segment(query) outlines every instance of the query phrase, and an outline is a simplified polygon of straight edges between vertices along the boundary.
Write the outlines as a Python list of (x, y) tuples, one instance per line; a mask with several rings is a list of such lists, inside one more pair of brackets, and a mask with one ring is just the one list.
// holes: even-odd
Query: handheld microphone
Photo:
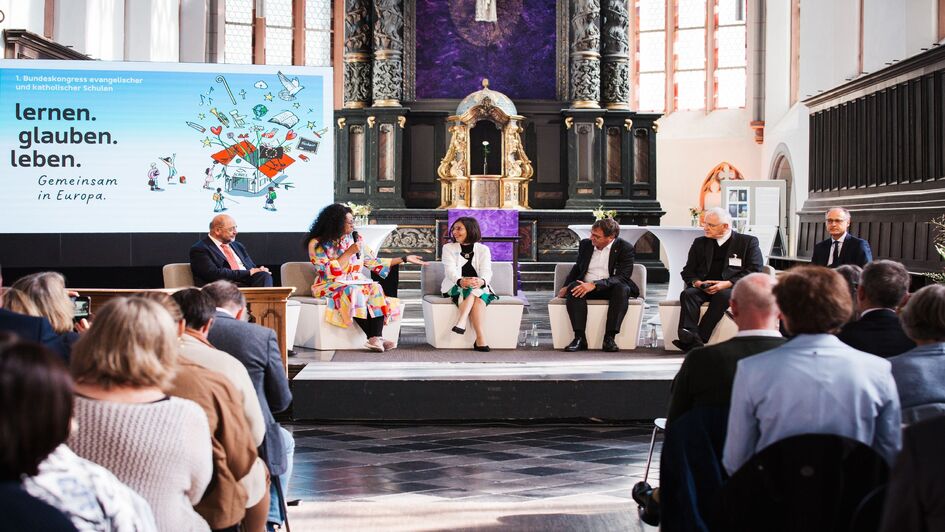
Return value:
[[(359, 235), (357, 231), (356, 230), (352, 232), (352, 237), (354, 241), (356, 244), (358, 243)], [(359, 250), (356, 254), (356, 258), (360, 258), (360, 251)]]

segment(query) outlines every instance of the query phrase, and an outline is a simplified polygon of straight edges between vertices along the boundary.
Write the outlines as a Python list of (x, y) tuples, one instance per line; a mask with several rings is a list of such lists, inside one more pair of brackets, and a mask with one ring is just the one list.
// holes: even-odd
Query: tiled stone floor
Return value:
[[(441, 529), (422, 520), (418, 504), (432, 503), (446, 514), (460, 502), (477, 512), (492, 512), (502, 524), (485, 526), (489, 529), (554, 529), (562, 525), (555, 512), (568, 514), (566, 529), (612, 530), (616, 514), (621, 528), (635, 530), (653, 529), (639, 522), (630, 488), (644, 476), (652, 424), (600, 425), (590, 420), (584, 424), (563, 425), (498, 423), (442, 425), (368, 424), (289, 424), (297, 442), (289, 499), (301, 499), (306, 512), (289, 511), (309, 526), (332, 526), (357, 520), (355, 527), (390, 528), (390, 523), (372, 522), (364, 526), (363, 515), (385, 507), (384, 514), (397, 516), (395, 529)], [(530, 303), (521, 326), (526, 331), (536, 322), (544, 349), (550, 347), (547, 313), (548, 293), (527, 293)], [(407, 305), (400, 345), (425, 342), (419, 302)], [(289, 363), (330, 363), (333, 353), (300, 351)], [(646, 320), (656, 313), (656, 303), (664, 297), (665, 285), (650, 285)], [(480, 528), (473, 519), (459, 520), (442, 529)], [(649, 474), (651, 479), (658, 479), (659, 436)], [(358, 505), (342, 520), (337, 504)], [(548, 518), (532, 508), (542, 502), (549, 511)], [(419, 299), (419, 295), (406, 291), (400, 295), (406, 300)], [(575, 501), (594, 504), (574, 511)], [(317, 521), (332, 515), (336, 521)], [(304, 519), (315, 514), (315, 521)]]

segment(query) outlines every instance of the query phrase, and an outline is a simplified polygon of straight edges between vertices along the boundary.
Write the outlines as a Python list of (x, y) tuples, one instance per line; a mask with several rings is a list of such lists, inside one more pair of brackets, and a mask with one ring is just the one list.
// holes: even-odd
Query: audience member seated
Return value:
[(897, 355), (914, 348), (916, 344), (903, 331), (896, 309), (906, 301), (908, 290), (911, 280), (909, 273), (901, 263), (887, 260), (879, 260), (870, 263), (864, 268), (860, 284), (857, 290), (857, 305), (861, 310), (859, 319), (844, 325), (838, 335), (841, 341), (856, 349), (886, 358)]
[(489, 285), (492, 277), (491, 250), (481, 242), (481, 232), (477, 221), (470, 217), (461, 217), (455, 220), (449, 231), (453, 241), (443, 246), (441, 256), (444, 267), (444, 279), (441, 286), (441, 291), (445, 297), (450, 297), (459, 308), (459, 316), (455, 325), (452, 329), (457, 334), (465, 334), (467, 322), (471, 323), (477, 335), (472, 349), (478, 351), (490, 351), (483, 326), (484, 314), (487, 305), (499, 298)]
[(892, 371), (899, 393), (904, 423), (912, 423), (926, 418), (945, 414), (945, 286), (937, 284), (924, 287), (912, 295), (902, 312), (902, 325), (907, 335), (916, 343), (917, 347), (902, 354), (889, 359), (892, 365)]
[(291, 433), (277, 423), (272, 415), (286, 410), (291, 405), (292, 397), (275, 332), (269, 328), (241, 321), (245, 311), (245, 297), (234, 284), (223, 281), (217, 281), (202, 288), (216, 306), (216, 312), (207, 337), (212, 345), (232, 356), (244, 365), (252, 382), (265, 422), (266, 430), (264, 448), (261, 452), (273, 477), (278, 477), (279, 482), (272, 482), (270, 490), (271, 500), (268, 521), (273, 524), (283, 523), (282, 508), (291, 475), (295, 444)]
[[(54, 272), (42, 272), (23, 277), (10, 286), (31, 302), (32, 306), (25, 304), (17, 305), (12, 299), (20, 299), (18, 295), (10, 294), (13, 311), (32, 316), (46, 318), (49, 322), (58, 339), (51, 347), (63, 353), (67, 360), (72, 347), (79, 336), (78, 331), (88, 328), (88, 322), (84, 319), (78, 323), (74, 323), (73, 318), (74, 313), (73, 305), (65, 286), (65, 280), (61, 274)], [(24, 310), (14, 310), (19, 307)]]
[(566, 298), (566, 306), (575, 339), (563, 349), (568, 352), (587, 350), (586, 328), (588, 299), (608, 299), (608, 309), (602, 346), (602, 351), (613, 352), (620, 351), (615, 339), (619, 333), (629, 306), (629, 297), (639, 297), (639, 289), (631, 278), (633, 271), (635, 253), (633, 244), (619, 238), (619, 225), (614, 219), (607, 218), (596, 221), (592, 226), (590, 238), (580, 241), (577, 260), (556, 296)]
[(732, 474), (755, 454), (774, 442), (798, 434), (832, 434), (856, 440), (872, 447), (891, 465), (894, 461), (901, 439), (899, 400), (889, 361), (856, 350), (843, 343), (832, 334), (850, 313), (852, 305), (845, 282), (835, 271), (815, 266), (804, 266), (791, 269), (779, 277), (774, 293), (785, 327), (794, 337), (781, 346), (739, 361), (733, 385), (723, 462), (728, 473)]
[[(730, 303), (731, 312), (739, 331), (735, 337), (725, 342), (693, 350), (687, 354), (673, 382), (665, 436), (660, 459), (660, 487), (653, 490), (643, 481), (633, 487), (634, 498), (644, 509), (642, 516), (644, 521), (655, 526), (662, 514), (666, 530), (688, 530), (705, 529), (699, 505), (710, 499), (725, 477), (721, 462), (728, 410), (737, 363), (744, 358), (778, 347), (786, 341), (779, 333), (779, 312), (772, 290), (776, 280), (765, 273), (751, 273), (733, 287)], [(681, 425), (694, 425), (702, 434), (697, 438), (679, 436), (693, 429)]]
[(825, 215), (825, 225), (829, 238), (815, 244), (810, 264), (835, 268), (845, 264), (851, 264), (863, 267), (873, 259), (869, 243), (865, 240), (854, 237), (847, 232), (851, 221), (850, 212), (846, 209), (837, 207), (829, 210)]
[(945, 445), (945, 417), (938, 417), (907, 427), (904, 431), (902, 450), (893, 469), (886, 492), (886, 498), (880, 530), (884, 532), (923, 531), (938, 531), (945, 530), (945, 486), (945, 476), (941, 475), (945, 467), (945, 454), (941, 453)]
[[(262, 447), (266, 433), (266, 423), (254, 383), (247, 369), (240, 361), (210, 344), (207, 338), (216, 310), (212, 297), (204, 291), (195, 289), (184, 289), (176, 292), (171, 296), (184, 318), (184, 329), (179, 339), (180, 354), (182, 358), (222, 375), (239, 393), (241, 408), (259, 455), (265, 451)], [(247, 493), (247, 513), (245, 521), (248, 530), (256, 530), (265, 524), (270, 505), (268, 477), (264, 460), (259, 456), (251, 473), (240, 480)]]
[(347, 328), (354, 322), (364, 331), (368, 339), (365, 348), (372, 351), (381, 352), (395, 347), (396, 342), (382, 338), (383, 326), (391, 320), (399, 319), (401, 312), (399, 299), (388, 297), (382, 284), (364, 277), (361, 269), (365, 267), (381, 278), (386, 278), (393, 267), (405, 262), (424, 264), (418, 255), (409, 255), (393, 259), (381, 259), (357, 237), (352, 210), (343, 204), (330, 204), (323, 209), (313, 223), (306, 238), (308, 254), (316, 269), (316, 278), (312, 290), (313, 297), (327, 299), (326, 321), (331, 325)]
[(857, 301), (857, 291), (861, 280), (863, 268), (854, 264), (843, 264), (834, 269), (844, 278), (848, 286), (853, 304), (853, 312), (849, 321), (855, 321), (859, 315)]
[[(764, 262), (757, 237), (738, 233), (731, 229), (732, 218), (728, 211), (720, 208), (707, 209), (703, 219), (705, 236), (695, 239), (690, 249), (686, 264), (680, 274), (686, 287), (680, 295), (680, 316), (678, 328), (678, 340), (673, 342), (680, 350), (687, 351), (705, 344), (728, 307), (732, 288), (740, 279), (753, 272), (761, 272)], [(701, 305), (709, 302), (709, 307), (700, 320)]]
[(0, 413), (0, 446), (3, 450), (0, 456), (0, 528), (13, 531), (73, 532), (77, 529), (61, 511), (28, 493), (23, 486), (23, 477), (37, 475), (40, 463), (68, 438), (73, 407), (73, 387), (67, 371), (57, 357), (36, 344), (15, 341), (12, 335), (4, 333), (0, 339)]
[(235, 240), (238, 233), (236, 221), (228, 215), (221, 214), (214, 217), (210, 223), (208, 235), (193, 245), (189, 251), (191, 268), (195, 283), (199, 286), (219, 280), (226, 280), (247, 287), (273, 287), (272, 276), (266, 266), (257, 266), (244, 246)]
[[(208, 418), (212, 445), (214, 469), (212, 479), (200, 502), (194, 508), (207, 522), (213, 530), (227, 530), (236, 532), (240, 523), (244, 522), (248, 500), (247, 490), (240, 481), (250, 473), (257, 459), (257, 446), (243, 410), (243, 394), (222, 374), (197, 364), (181, 353), (178, 359), (178, 370), (170, 384), (165, 390), (169, 395), (193, 401), (202, 407)], [(162, 292), (150, 292), (141, 296), (161, 304), (178, 324), (178, 331), (182, 336), (187, 327), (194, 328), (195, 323), (186, 321), (178, 305), (169, 294)], [(265, 529), (265, 516), (268, 509), (268, 500), (258, 520), (244, 529), (260, 532)], [(212, 315), (213, 307), (208, 301), (206, 315)], [(195, 289), (190, 290), (204, 297), (207, 301), (209, 297)], [(257, 493), (254, 503), (258, 503), (262, 493)], [(264, 475), (261, 486), (265, 486)]]
[[(24, 340), (39, 343), (66, 359), (65, 347), (60, 336), (54, 331), (46, 318), (24, 314), (23, 309), (36, 308), (20, 291), (7, 288), (0, 299), (0, 333), (8, 333)], [(20, 304), (13, 307), (21, 310), (16, 310), (5, 308), (8, 303), (20, 302)]]
[(171, 380), (177, 367), (178, 350), (175, 323), (165, 310), (155, 302), (136, 297), (112, 299), (99, 310), (92, 326), (75, 345), (70, 362), (76, 383), (75, 416), (79, 428), (69, 438), (69, 446), (80, 456), (105, 467), (145, 498), (151, 506), (160, 531), (189, 531), (210, 530), (208, 525), (193, 508), (201, 499), (211, 479), (213, 466), (210, 434), (207, 417), (198, 405), (188, 400), (167, 396), (162, 390)]

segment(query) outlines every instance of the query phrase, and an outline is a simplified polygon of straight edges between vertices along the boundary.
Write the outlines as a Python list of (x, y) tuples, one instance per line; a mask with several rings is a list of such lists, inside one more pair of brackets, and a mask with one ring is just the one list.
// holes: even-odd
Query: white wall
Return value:
[(0, 0), (0, 10), (4, 15), (4, 20), (0, 24), (0, 30), (11, 29), (25, 29), (33, 33), (43, 35), (44, 29), (44, 24), (45, 4), (44, 0)]
[(179, 60), (179, 29), (180, 0), (136, 0), (129, 3), (125, 21), (125, 28), (130, 38), (126, 39), (124, 45), (124, 59), (131, 61), (162, 61), (175, 62)]

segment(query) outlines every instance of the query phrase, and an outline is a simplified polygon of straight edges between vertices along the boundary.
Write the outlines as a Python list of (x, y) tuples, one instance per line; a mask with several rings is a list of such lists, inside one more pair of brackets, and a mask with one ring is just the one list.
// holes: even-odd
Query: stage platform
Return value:
[[(595, 351), (569, 353), (553, 350), (546, 311), (551, 292), (528, 292), (530, 304), (522, 321), (522, 330), (531, 330), (532, 322), (538, 325), (540, 345), (482, 353), (469, 350), (438, 350), (426, 345), (418, 291), (401, 291), (405, 309), (399, 347), (383, 354), (360, 351), (321, 351), (301, 350), (289, 360), (295, 399), (291, 416), (297, 420), (543, 420), (562, 419), (651, 420), (666, 414), (671, 383), (684, 357), (679, 353), (650, 348), (614, 353)], [(664, 297), (665, 285), (649, 285), (651, 296), (645, 318), (656, 314), (656, 303)]]

